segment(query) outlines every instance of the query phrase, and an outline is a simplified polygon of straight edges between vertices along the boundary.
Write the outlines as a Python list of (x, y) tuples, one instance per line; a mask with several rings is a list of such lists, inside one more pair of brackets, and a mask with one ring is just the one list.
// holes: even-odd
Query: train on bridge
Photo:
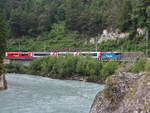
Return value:
[(139, 53), (131, 52), (133, 53), (129, 52), (131, 53), (124, 52), (126, 53), (122, 52), (124, 53), (118, 52), (106, 52), (102, 51), (94, 52), (83, 52), (79, 51), (73, 52), (59, 52), (54, 51), (52, 52), (6, 52), (5, 57), (7, 59), (23, 59), (21, 60), (33, 59), (45, 57), (52, 56), (63, 56), (68, 55), (77, 56), (81, 56), (85, 57), (88, 56), (95, 59), (100, 60), (113, 60), (124, 61), (135, 60), (140, 57), (145, 57), (145, 54), (143, 53)]

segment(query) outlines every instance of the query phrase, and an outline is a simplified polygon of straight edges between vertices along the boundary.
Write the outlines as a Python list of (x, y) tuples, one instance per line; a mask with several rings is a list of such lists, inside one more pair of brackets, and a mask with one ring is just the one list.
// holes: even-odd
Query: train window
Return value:
[(60, 56), (72, 56), (74, 55), (70, 53), (68, 54), (57, 54)]
[(27, 53), (23, 53), (22, 56), (28, 56), (28, 54)]
[(114, 53), (117, 55), (121, 55), (121, 53)]
[(97, 56), (97, 53), (83, 53), (80, 55), (87, 56)]
[(13, 55), (9, 53), (8, 53), (8, 55)]
[(34, 54), (34, 56), (51, 56), (48, 54)]
[(9, 54), (12, 56), (19, 56), (19, 54)]

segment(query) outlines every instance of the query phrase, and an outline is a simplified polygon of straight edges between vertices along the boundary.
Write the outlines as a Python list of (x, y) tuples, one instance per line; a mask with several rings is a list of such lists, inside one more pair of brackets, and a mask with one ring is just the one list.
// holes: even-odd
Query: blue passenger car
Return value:
[(121, 59), (121, 53), (115, 52), (104, 52), (102, 55), (102, 59), (105, 60), (117, 60)]

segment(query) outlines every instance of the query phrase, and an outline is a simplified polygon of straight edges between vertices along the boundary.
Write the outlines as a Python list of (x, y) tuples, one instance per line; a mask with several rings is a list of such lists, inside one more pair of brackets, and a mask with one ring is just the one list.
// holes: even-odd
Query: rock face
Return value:
[(1, 75), (0, 78), (0, 90), (8, 89), (7, 88), (7, 83), (5, 79), (5, 75)]
[[(97, 42), (98, 43), (102, 43), (103, 41), (112, 40), (116, 40), (122, 38), (129, 38), (130, 33), (126, 32), (118, 32), (121, 30), (117, 29), (115, 30), (109, 29), (111, 30), (105, 29), (104, 29), (102, 33), (102, 34), (97, 37), (99, 39), (91, 38), (89, 42), (89, 43), (94, 44)], [(139, 36), (143, 36), (144, 35), (146, 30), (141, 28), (137, 28), (137, 35)]]
[(105, 29), (104, 31), (103, 29), (103, 32), (98, 41), (98, 43), (101, 43), (102, 41), (111, 40), (115, 40), (119, 38), (128, 38), (129, 37), (129, 33), (119, 33), (117, 29), (115, 32), (111, 31), (109, 33), (109, 31)]
[(150, 73), (144, 73), (136, 74), (128, 73), (122, 72), (124, 73), (119, 73), (118, 75), (114, 75), (110, 77), (106, 80), (106, 87), (103, 91), (98, 93), (91, 108), (90, 113), (150, 113)]
[(119, 31), (117, 30), (113, 31), (113, 30), (110, 31), (106, 29), (104, 29), (102, 33), (102, 34), (97, 37), (99, 39), (91, 38), (89, 41), (89, 43), (94, 44), (97, 42), (98, 43), (100, 43), (104, 41), (110, 40), (114, 40), (122, 38), (128, 38), (129, 37), (129, 33), (125, 32), (126, 33), (119, 33)]

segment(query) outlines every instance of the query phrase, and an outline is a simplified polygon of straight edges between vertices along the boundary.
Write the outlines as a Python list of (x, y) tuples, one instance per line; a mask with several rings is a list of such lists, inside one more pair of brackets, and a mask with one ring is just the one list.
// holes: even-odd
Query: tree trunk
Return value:
[(0, 90), (8, 89), (7, 88), (7, 83), (5, 77), (5, 75), (1, 75), (0, 78)]

